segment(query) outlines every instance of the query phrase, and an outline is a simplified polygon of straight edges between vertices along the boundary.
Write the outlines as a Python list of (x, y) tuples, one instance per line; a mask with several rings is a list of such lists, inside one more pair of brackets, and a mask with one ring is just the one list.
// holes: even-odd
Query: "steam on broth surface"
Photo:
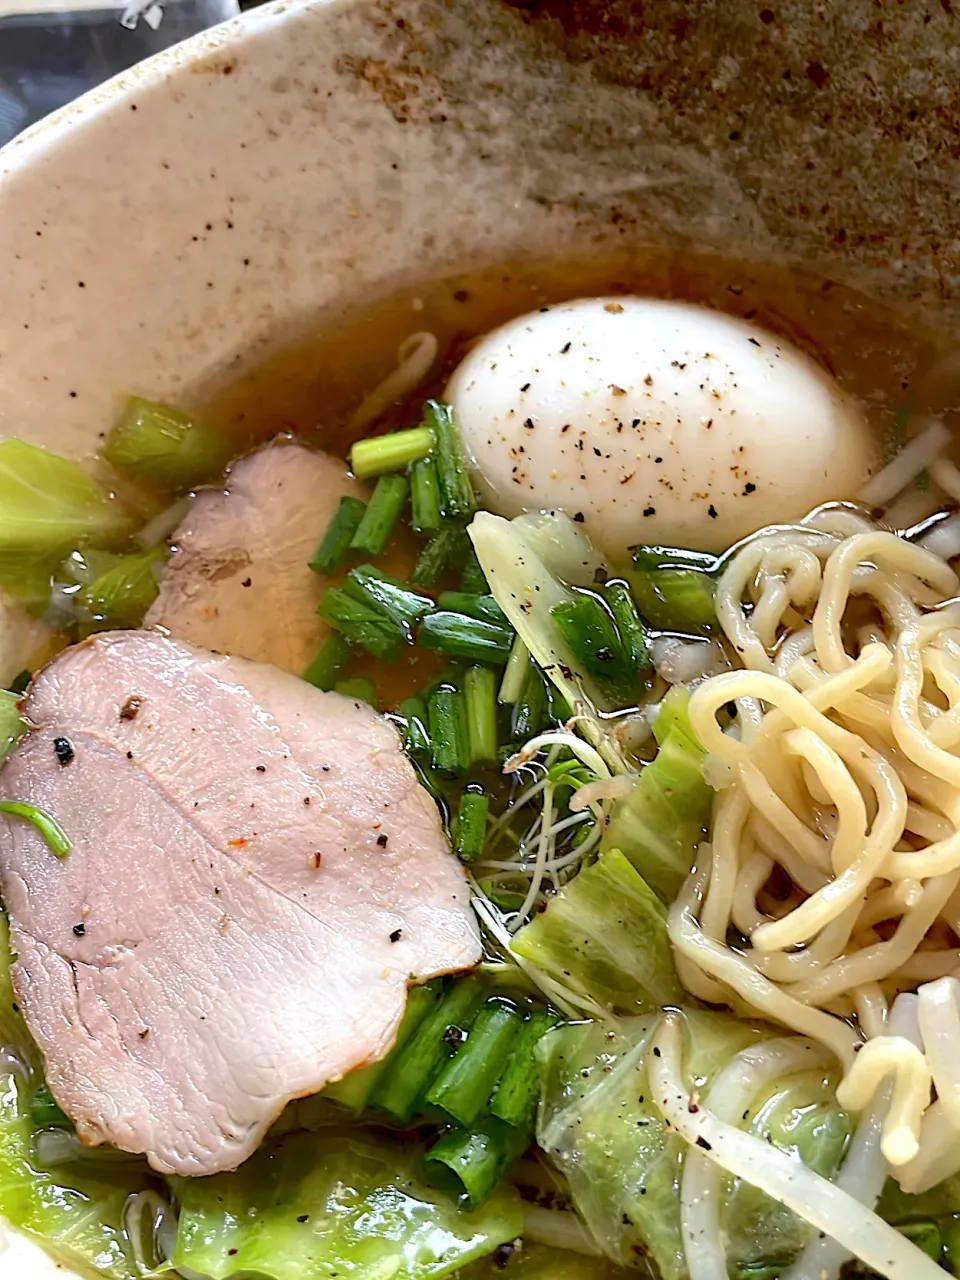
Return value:
[(1, 1015), (0, 1210), (71, 1265), (120, 1280), (146, 1275), (308, 1277), (606, 1277), (643, 1269), (670, 1280), (959, 1274), (960, 1188), (960, 586), (952, 363), (939, 338), (832, 282), (704, 258), (632, 251), (614, 259), (501, 267), (423, 283), (326, 324), (217, 392), (196, 415), (134, 399), (103, 450), (113, 493), (69, 464), (14, 441), (0, 444), (0, 495), (21, 518), (0, 524), (0, 575), (33, 677), (25, 702), (3, 695), (0, 868), (14, 960)]

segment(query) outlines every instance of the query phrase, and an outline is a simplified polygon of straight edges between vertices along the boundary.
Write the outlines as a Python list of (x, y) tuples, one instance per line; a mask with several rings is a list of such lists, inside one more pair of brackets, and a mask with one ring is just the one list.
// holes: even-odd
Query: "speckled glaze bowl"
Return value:
[[(960, 11), (945, 0), (892, 6), (751, 0), (693, 4), (679, 0), (277, 0), (268, 6), (158, 56), (44, 122), (0, 152), (0, 433), (20, 435), (79, 458), (93, 453), (124, 389), (189, 404), (328, 314), (421, 277), (475, 263), (633, 242), (718, 250), (746, 260), (795, 263), (914, 308), (943, 327), (956, 323), (960, 233), (954, 198), (960, 185)], [(22, 1237), (12, 1236), (0, 1263), (4, 1280), (65, 1275)]]

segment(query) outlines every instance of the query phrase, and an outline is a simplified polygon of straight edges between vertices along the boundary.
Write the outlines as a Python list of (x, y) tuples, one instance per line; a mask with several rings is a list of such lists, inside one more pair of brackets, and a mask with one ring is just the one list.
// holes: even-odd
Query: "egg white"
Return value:
[(853, 498), (871, 471), (876, 447), (860, 410), (828, 374), (790, 343), (744, 321), (693, 304), (638, 297), (580, 299), (519, 317), (482, 338), (456, 369), (445, 393), (455, 408), (466, 452), (486, 507), (508, 517), (532, 510), (561, 509), (574, 518), (613, 561), (623, 560), (629, 547), (642, 542), (718, 551), (765, 524), (797, 519), (824, 500)]

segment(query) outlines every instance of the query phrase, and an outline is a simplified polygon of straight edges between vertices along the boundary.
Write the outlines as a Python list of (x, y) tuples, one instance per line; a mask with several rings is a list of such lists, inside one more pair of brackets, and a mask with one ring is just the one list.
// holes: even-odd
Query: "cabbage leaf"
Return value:
[(0, 690), (0, 761), (4, 760), (27, 728), (20, 716), (18, 707), (20, 696), (7, 690)]
[(258, 1152), (237, 1171), (206, 1178), (176, 1180), (181, 1209), (174, 1263), (219, 1280), (249, 1271), (273, 1280), (317, 1280), (338, 1275), (373, 1280), (409, 1280), (445, 1276), (521, 1235), (522, 1209), (516, 1190), (501, 1186), (478, 1212), (468, 1213), (422, 1183), (418, 1175), (422, 1148), (370, 1131), (352, 1131), (293, 1134)]
[(16, 595), (34, 600), (45, 600), (49, 592), (49, 571), (71, 550), (84, 545), (114, 546), (130, 532), (130, 520), (118, 502), (110, 497), (77, 464), (18, 439), (0, 441), (0, 584)]
[[(595, 1239), (613, 1260), (635, 1267), (649, 1256), (665, 1280), (685, 1280), (686, 1268), (681, 1237), (679, 1200), (684, 1141), (668, 1130), (650, 1095), (645, 1058), (658, 1018), (627, 1018), (616, 1024), (570, 1023), (548, 1032), (537, 1048), (542, 1086), (537, 1128), (538, 1141), (568, 1180), (574, 1204)], [(834, 1174), (849, 1130), (846, 1117), (837, 1106), (831, 1085), (814, 1072), (806, 1072), (778, 1081), (744, 1118), (744, 1127), (801, 1158), (826, 1177)], [(755, 1189), (738, 1183), (728, 1187), (721, 1221), (733, 1265), (790, 1259), (806, 1241), (806, 1228), (797, 1218)], [(726, 1014), (687, 1010), (685, 1067), (689, 1089), (704, 1090), (733, 1055), (770, 1034)]]
[(524, 1240), (521, 1247), (512, 1252), (506, 1259), (488, 1257), (463, 1269), (460, 1274), (461, 1280), (617, 1280), (628, 1275), (625, 1270), (605, 1257), (595, 1257)]
[(513, 939), (512, 950), (570, 988), (596, 1001), (616, 1013), (633, 1014), (680, 1002), (683, 993), (677, 977), (662, 904), (623, 854), (612, 848), (601, 854), (596, 863), (580, 871)]

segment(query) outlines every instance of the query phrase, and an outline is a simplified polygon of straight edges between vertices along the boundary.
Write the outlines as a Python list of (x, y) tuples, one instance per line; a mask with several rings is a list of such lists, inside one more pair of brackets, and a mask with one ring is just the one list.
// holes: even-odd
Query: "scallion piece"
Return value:
[(714, 581), (706, 572), (690, 569), (661, 568), (656, 570), (636, 572), (631, 575), (631, 584), (640, 614), (647, 623), (659, 629), (700, 634), (708, 632), (716, 626), (714, 591)]
[(509, 1166), (522, 1154), (531, 1139), (529, 1133), (514, 1128), (495, 1117), (488, 1117), (471, 1130), (452, 1129), (442, 1136), (425, 1156), (425, 1166), (431, 1182), (440, 1189), (455, 1196), (471, 1210), (478, 1208), (488, 1198)]
[(32, 679), (32, 671), (25, 669), (18, 673), (16, 677), (10, 682), (9, 691), (20, 696), (26, 691)]
[(415, 428), (360, 440), (352, 446), (350, 456), (351, 469), (357, 478), (363, 480), (389, 472), (395, 472), (427, 456), (433, 445), (433, 434), (427, 425)]
[(427, 726), (427, 709), (424, 700), (418, 697), (411, 697), (402, 701), (398, 710), (404, 721), (404, 747), (408, 755), (425, 755), (429, 752), (430, 744)]
[(545, 723), (547, 711), (547, 691), (544, 678), (538, 666), (531, 659), (528, 663), (520, 694), (513, 706), (511, 717), (511, 731), (514, 739), (522, 743), (537, 734)]
[(575, 599), (552, 606), (550, 615), (583, 671), (612, 684), (629, 681), (632, 675), (620, 637), (612, 617), (593, 595), (580, 594)]
[(396, 627), (408, 635), (422, 616), (436, 607), (432, 598), (414, 590), (371, 565), (361, 565), (351, 570), (343, 583), (343, 590), (351, 597), (381, 613)]
[(309, 563), (311, 570), (327, 577), (338, 567), (366, 511), (366, 504), (358, 498), (351, 496), (342, 497), (318, 547)]
[(302, 679), (322, 690), (330, 690), (334, 685), (349, 654), (349, 646), (345, 639), (336, 631), (331, 631), (324, 641), (315, 657), (302, 674)]
[(478, 860), (483, 852), (489, 806), (489, 798), (480, 788), (469, 788), (461, 794), (453, 825), (453, 850), (461, 862), (468, 863)]
[(489, 585), (479, 560), (471, 545), (461, 574), (460, 591), (470, 594), (489, 594)]
[(444, 1063), (450, 1058), (463, 1033), (469, 1030), (483, 998), (482, 989), (475, 978), (455, 980), (416, 1029), (410, 1039), (392, 1060), (392, 1069), (381, 1080), (370, 1098), (371, 1104), (401, 1123), (409, 1122)]
[(379, 556), (385, 549), (405, 503), (408, 491), (408, 483), (402, 475), (388, 474), (380, 477), (358, 527), (354, 533), (349, 545), (351, 551), (373, 557)]
[(430, 692), (427, 708), (431, 759), (433, 767), (442, 773), (452, 775), (464, 772), (469, 763), (461, 695), (457, 689), (447, 684), (442, 684)]
[(439, 530), (441, 521), (439, 487), (436, 466), (432, 458), (426, 457), (415, 462), (410, 468), (411, 524), (415, 533), (422, 536), (434, 534)]
[(26, 724), (20, 716), (19, 707), (20, 695), (14, 692), (0, 689), (0, 762), (6, 757), (26, 730)]
[(459, 560), (468, 544), (467, 535), (461, 526), (445, 523), (433, 537), (428, 541), (419, 554), (410, 580), (412, 584), (429, 587), (435, 583), (443, 570)]
[(436, 1078), (426, 1094), (427, 1102), (443, 1111), (455, 1122), (470, 1128), (486, 1110), (489, 1099), (506, 1066), (515, 1039), (523, 1025), (520, 1014), (510, 1005), (500, 999), (491, 999), (480, 1009), (466, 1040)]
[(437, 607), (441, 610), (456, 612), (503, 626), (510, 626), (506, 616), (492, 595), (450, 591), (441, 593), (437, 600)]
[(615, 581), (607, 584), (604, 589), (605, 598), (616, 623), (627, 658), (634, 672), (650, 666), (650, 657), (645, 631), (630, 588), (626, 582)]
[(463, 456), (451, 406), (437, 401), (428, 401), (425, 407), (425, 422), (432, 432), (435, 443), (434, 453), (439, 481), (441, 514), (447, 519), (465, 522), (469, 520), (476, 510), (476, 500)]
[(536, 1045), (542, 1037), (559, 1019), (546, 1009), (533, 1012), (514, 1041), (509, 1060), (501, 1077), (490, 1106), (490, 1113), (514, 1127), (526, 1130), (531, 1128), (539, 1092), (539, 1080), (534, 1053)]
[(35, 1128), (54, 1127), (72, 1127), (72, 1122), (55, 1101), (50, 1090), (46, 1084), (41, 1084), (34, 1093), (30, 1103), (30, 1119)]
[(338, 681), (334, 686), (335, 691), (344, 696), (367, 703), (375, 710), (379, 710), (379, 699), (377, 689), (374, 681), (367, 677), (354, 677), (349, 679)]
[(329, 587), (324, 593), (317, 611), (322, 618), (349, 641), (363, 647), (377, 659), (389, 663), (395, 661), (405, 640), (404, 633), (380, 612), (349, 596), (341, 588)]
[(218, 476), (237, 451), (228, 434), (212, 430), (172, 407), (132, 396), (127, 402), (121, 420), (112, 431), (102, 454), (114, 466), (148, 478), (170, 488), (183, 489)]
[(438, 992), (433, 986), (414, 986), (408, 992), (405, 1012), (398, 1031), (396, 1042), (386, 1057), (369, 1066), (354, 1070), (339, 1081), (327, 1086), (323, 1091), (324, 1095), (332, 1098), (358, 1115), (363, 1111), (382, 1077), (391, 1070), (393, 1063), (419, 1026), (423, 1022), (437, 1002)]
[(476, 662), (485, 662), (500, 666), (507, 661), (513, 642), (513, 633), (510, 628), (482, 621), (463, 614), (439, 610), (424, 617), (417, 633), (417, 643), (419, 647)]
[(552, 722), (565, 724), (571, 718), (573, 711), (566, 699), (550, 681), (548, 687), (548, 717)]
[(69, 839), (54, 818), (44, 810), (31, 804), (3, 800), (0, 804), (0, 812), (23, 819), (31, 824), (44, 840), (50, 850), (59, 858), (64, 858), (69, 854), (71, 847)]
[(497, 731), (497, 679), (491, 668), (475, 664), (466, 671), (463, 684), (470, 764), (496, 760), (499, 745)]
[(719, 567), (718, 558), (712, 554), (681, 548), (653, 545), (643, 545), (633, 548), (633, 566), (640, 571), (647, 572), (663, 569), (689, 569), (705, 573), (714, 573)]
[(528, 667), (532, 661), (526, 645), (518, 634), (513, 642), (507, 664), (504, 671), (497, 699), (501, 704), (512, 705), (517, 701), (521, 694)]

